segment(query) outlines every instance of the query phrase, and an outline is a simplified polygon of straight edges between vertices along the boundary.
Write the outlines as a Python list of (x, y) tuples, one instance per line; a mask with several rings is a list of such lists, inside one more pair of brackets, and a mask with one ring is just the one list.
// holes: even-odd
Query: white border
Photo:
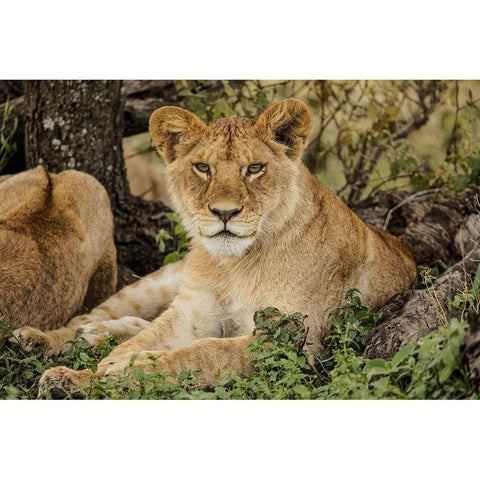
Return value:
[(50, 479), (59, 476), (71, 479), (100, 478), (218, 478), (353, 478), (357, 479), (456, 478), (471, 478), (477, 470), (477, 442), (461, 433), (466, 430), (476, 437), (480, 426), (477, 402), (413, 401), (196, 401), (80, 401), (6, 402), (0, 404), (3, 420), (8, 419), (7, 428), (2, 428), (0, 447), (2, 454), (2, 471), (21, 478)]
[(2, 48), (0, 76), (4, 78), (108, 78), (241, 79), (390, 78), (480, 78), (478, 55), (478, 2), (467, 0), (429, 2), (420, 0), (407, 0), (391, 3), (379, 0), (339, 0), (335, 2), (303, 0), (243, 0), (235, 3), (216, 0), (126, 1), (86, 0), (72, 4), (63, 0), (16, 0), (2, 4), (0, 38)]
[[(245, 0), (241, 2), (176, 0), (149, 2), (142, 0), (113, 2), (86, 0), (81, 2), (16, 0), (0, 6), (1, 78), (219, 78), (223, 79), (388, 78), (480, 78), (478, 55), (478, 23), (477, 2), (467, 0), (427, 2), (408, 0), (400, 2), (368, 1)], [(0, 443), (3, 475), (24, 478), (137, 478), (154, 477), (262, 478), (304, 478), (308, 476), (335, 478), (461, 478), (476, 472), (476, 441), (479, 419), (477, 402), (164, 402), (23, 402), (0, 402), (3, 428)]]

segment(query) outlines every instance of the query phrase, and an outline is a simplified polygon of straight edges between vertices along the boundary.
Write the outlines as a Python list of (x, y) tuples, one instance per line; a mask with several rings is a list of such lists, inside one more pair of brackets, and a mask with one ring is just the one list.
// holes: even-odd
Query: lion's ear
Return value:
[(206, 125), (194, 114), (178, 107), (166, 106), (155, 110), (150, 117), (149, 124), (149, 130), (155, 145), (158, 151), (164, 158), (167, 163), (174, 161), (177, 156), (185, 153), (189, 150), (197, 143), (206, 127)]
[(299, 100), (293, 99), (286, 99), (274, 104), (261, 114), (256, 123), (255, 127), (259, 135), (267, 141), (273, 141), (286, 147), (285, 153), (289, 157), (295, 160), (299, 159), (307, 144), (307, 138), (311, 130), (312, 124), (312, 120), (306, 104)]

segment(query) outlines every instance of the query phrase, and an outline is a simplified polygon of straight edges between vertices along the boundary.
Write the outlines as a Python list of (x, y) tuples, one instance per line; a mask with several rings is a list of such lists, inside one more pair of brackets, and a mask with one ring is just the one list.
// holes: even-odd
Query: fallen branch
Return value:
[(480, 262), (480, 248), (473, 250), (463, 259), (444, 272), (429, 288), (403, 292), (393, 297), (388, 304), (381, 309), (384, 321), (373, 330), (367, 342), (364, 354), (367, 358), (383, 358), (390, 359), (401, 349), (416, 342), (430, 332), (447, 323), (447, 319), (460, 314), (450, 304), (456, 294), (471, 288), (473, 276)]
[(436, 189), (432, 189), (426, 190), (412, 194), (410, 195), (399, 203), (394, 207), (389, 210), (383, 226), (383, 230), (387, 230), (392, 214), (397, 210), (407, 203), (410, 202), (416, 198), (433, 193), (439, 192), (441, 190), (437, 188)]

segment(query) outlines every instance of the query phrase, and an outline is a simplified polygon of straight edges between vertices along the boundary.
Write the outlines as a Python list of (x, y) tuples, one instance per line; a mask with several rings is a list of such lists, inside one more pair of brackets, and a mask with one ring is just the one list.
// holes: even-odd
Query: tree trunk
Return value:
[(52, 173), (74, 168), (93, 175), (105, 186), (110, 198), (115, 221), (115, 242), (117, 246), (119, 264), (124, 265), (139, 275), (144, 275), (160, 267), (163, 259), (155, 245), (155, 235), (161, 227), (171, 231), (171, 223), (163, 213), (168, 210), (161, 202), (147, 202), (130, 194), (122, 151), (124, 104), (124, 93), (121, 81), (25, 81), (25, 144), (27, 169), (44, 164)]

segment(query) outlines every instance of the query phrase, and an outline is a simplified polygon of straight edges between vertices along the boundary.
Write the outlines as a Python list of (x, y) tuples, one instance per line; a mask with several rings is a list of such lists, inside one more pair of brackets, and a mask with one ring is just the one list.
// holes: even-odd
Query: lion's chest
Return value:
[(267, 271), (258, 270), (234, 275), (222, 275), (223, 282), (217, 286), (219, 295), (222, 300), (223, 319), (222, 330), (223, 336), (228, 337), (250, 334), (254, 328), (254, 313), (267, 307), (275, 307), (284, 312), (289, 313), (300, 311), (306, 314), (311, 314), (314, 310), (314, 305), (309, 305), (314, 297), (316, 292), (309, 291), (314, 287), (306, 288), (308, 282), (299, 275), (284, 275), (283, 272), (271, 269)]

